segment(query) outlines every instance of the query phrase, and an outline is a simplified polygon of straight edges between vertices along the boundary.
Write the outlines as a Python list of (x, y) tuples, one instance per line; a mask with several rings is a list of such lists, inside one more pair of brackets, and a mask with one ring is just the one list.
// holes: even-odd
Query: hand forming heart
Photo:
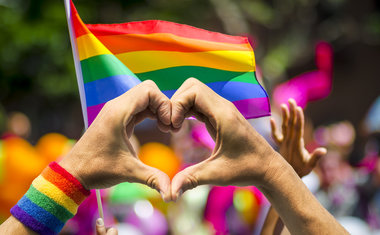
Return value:
[(207, 129), (215, 141), (215, 148), (209, 158), (178, 173), (173, 179), (171, 185), (172, 199), (175, 200), (185, 191), (193, 188), (200, 184), (227, 185), (237, 185), (242, 186), (253, 185), (260, 186), (266, 179), (268, 174), (277, 174), (277, 171), (268, 171), (270, 165), (276, 165), (280, 166), (283, 161), (281, 157), (255, 130), (249, 123), (240, 113), (233, 104), (215, 93), (207, 86), (193, 78), (190, 78), (178, 89), (171, 99), (172, 110), (171, 121), (174, 128), (180, 128), (184, 119), (190, 116), (194, 116), (199, 120), (206, 124)]
[[(164, 95), (152, 81), (146, 81), (117, 98), (107, 103), (93, 123), (67, 157), (59, 163), (77, 177), (87, 189), (108, 187), (125, 181), (143, 183), (159, 191), (165, 201), (175, 200), (185, 191), (201, 184), (230, 185), (260, 185), (268, 174), (276, 174), (276, 171), (268, 171), (268, 167), (283, 160), (269, 145), (250, 125), (238, 111), (233, 104), (216, 94), (208, 87), (194, 78), (190, 78), (179, 88), (170, 100)], [(209, 158), (178, 173), (171, 182), (168, 176), (159, 170), (143, 164), (138, 158), (130, 143), (129, 139), (136, 124), (147, 118), (157, 119), (159, 128), (163, 131), (178, 130), (181, 126), (185, 118), (193, 115), (199, 120), (205, 123), (209, 132), (216, 142), (216, 147)]]
[(170, 101), (158, 88), (154, 82), (150, 81), (145, 81), (117, 98), (110, 101), (105, 105), (92, 124), (71, 151), (59, 164), (65, 168), (72, 174), (81, 181), (84, 186), (88, 189), (103, 188), (109, 187), (122, 182), (136, 182), (145, 184), (159, 191), (165, 201), (171, 200), (170, 189), (170, 178), (163, 172), (155, 168), (143, 164), (138, 158), (129, 139), (133, 132), (135, 126), (146, 118), (157, 119), (159, 129), (166, 132), (170, 130), (171, 126), (171, 106)]

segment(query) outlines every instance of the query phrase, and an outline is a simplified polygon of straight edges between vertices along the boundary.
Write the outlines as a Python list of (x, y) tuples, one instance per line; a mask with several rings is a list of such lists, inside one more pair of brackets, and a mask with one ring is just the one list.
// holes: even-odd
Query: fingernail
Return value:
[(163, 200), (164, 200), (164, 195), (162, 191), (159, 191), (160, 194)]
[(104, 222), (102, 218), (98, 218), (96, 222), (97, 225), (100, 226), (104, 226)]

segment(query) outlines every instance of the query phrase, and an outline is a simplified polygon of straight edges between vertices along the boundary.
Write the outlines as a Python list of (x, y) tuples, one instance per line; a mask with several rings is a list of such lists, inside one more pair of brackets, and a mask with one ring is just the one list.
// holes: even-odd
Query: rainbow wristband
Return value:
[(79, 206), (90, 194), (90, 191), (86, 190), (76, 178), (55, 162), (51, 162), (43, 171), (32, 183), (32, 184), (27, 192), (11, 210), (11, 214), (27, 227), (40, 234), (58, 234), (68, 219), (72, 218), (76, 213)]

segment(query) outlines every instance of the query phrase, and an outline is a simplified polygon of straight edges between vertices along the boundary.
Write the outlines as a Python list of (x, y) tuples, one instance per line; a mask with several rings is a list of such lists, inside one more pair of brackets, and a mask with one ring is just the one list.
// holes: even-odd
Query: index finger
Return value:
[(211, 126), (216, 129), (216, 124), (217, 116), (221, 115), (220, 108), (224, 108), (230, 103), (220, 96), (207, 86), (201, 82), (194, 78), (188, 78), (182, 85), (175, 93), (172, 97), (171, 100), (172, 109), (171, 122), (174, 128), (178, 128), (181, 127), (183, 121), (188, 115), (193, 114), (196, 116), (200, 116), (204, 117), (202, 121), (208, 121)]
[[(128, 91), (114, 100), (120, 110), (123, 106), (125, 108), (123, 114), (128, 114), (124, 123), (127, 124), (130, 118), (140, 114), (139, 119), (143, 119), (147, 117), (150, 117), (152, 112), (156, 116), (156, 118), (166, 125), (170, 125), (171, 123), (170, 116), (171, 118), (171, 107), (169, 98), (162, 93), (157, 86), (153, 81), (148, 80), (141, 83)], [(140, 116), (146, 113), (150, 115), (142, 117)], [(151, 112), (143, 112), (149, 109)]]

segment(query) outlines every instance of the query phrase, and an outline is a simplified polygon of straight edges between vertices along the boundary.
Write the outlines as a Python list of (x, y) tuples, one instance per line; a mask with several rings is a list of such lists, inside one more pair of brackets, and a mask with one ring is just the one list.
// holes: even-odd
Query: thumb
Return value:
[(96, 222), (96, 235), (116, 235), (118, 234), (118, 230), (114, 228), (110, 228), (106, 229), (104, 222), (102, 218), (98, 218)]
[(106, 235), (106, 230), (103, 219), (102, 218), (98, 218), (96, 221), (96, 235)]
[(313, 168), (315, 167), (321, 157), (322, 157), (327, 153), (327, 149), (323, 147), (318, 147), (320, 148), (315, 149), (311, 155), (310, 162), (309, 160), (309, 165)]
[(141, 162), (137, 176), (136, 176), (139, 182), (145, 184), (150, 187), (158, 191), (165, 202), (167, 202), (171, 200), (171, 184), (169, 176), (163, 172), (156, 168), (146, 165)]
[(186, 191), (194, 188), (200, 185), (206, 184), (211, 182), (209, 178), (209, 172), (212, 172), (207, 170), (208, 166), (207, 161), (208, 160), (201, 162), (192, 166), (188, 167), (175, 175), (172, 180), (171, 186), (171, 190), (172, 200), (175, 201)]

